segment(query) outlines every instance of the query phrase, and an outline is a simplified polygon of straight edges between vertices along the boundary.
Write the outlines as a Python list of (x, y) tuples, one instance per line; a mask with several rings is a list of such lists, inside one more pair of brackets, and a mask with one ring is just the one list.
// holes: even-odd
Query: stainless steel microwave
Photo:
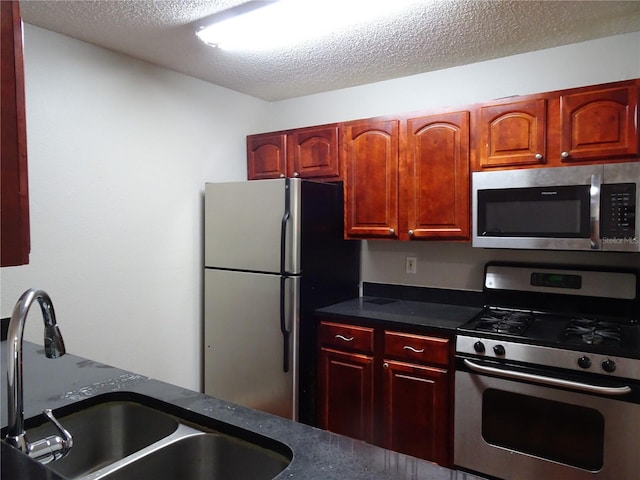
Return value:
[(472, 243), (474, 247), (493, 248), (640, 252), (640, 218), (636, 215), (640, 201), (640, 162), (597, 165), (476, 172), (472, 173), (472, 210), (473, 232)]

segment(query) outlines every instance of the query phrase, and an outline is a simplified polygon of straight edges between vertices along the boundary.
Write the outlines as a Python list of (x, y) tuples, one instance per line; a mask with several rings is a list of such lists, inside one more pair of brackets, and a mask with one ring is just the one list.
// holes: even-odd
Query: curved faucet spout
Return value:
[[(27, 441), (24, 426), (23, 381), (22, 364), (22, 349), (24, 329), (27, 315), (34, 301), (38, 302), (41, 308), (44, 324), (44, 339), (45, 353), (48, 358), (58, 358), (66, 353), (63, 339), (57, 324), (52, 302), (48, 294), (42, 290), (30, 289), (23, 293), (16, 304), (11, 317), (8, 332), (8, 353), (7, 370), (8, 392), (8, 416), (7, 441), (24, 452), (37, 457), (34, 446)], [(72, 442), (70, 435), (65, 431), (62, 438), (59, 437), (60, 450), (66, 453)]]

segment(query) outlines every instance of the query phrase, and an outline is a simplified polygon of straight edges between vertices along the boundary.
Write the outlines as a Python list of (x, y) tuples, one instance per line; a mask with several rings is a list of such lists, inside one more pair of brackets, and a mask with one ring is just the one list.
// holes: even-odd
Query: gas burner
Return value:
[(579, 318), (571, 319), (565, 331), (565, 339), (571, 343), (582, 343), (590, 345), (619, 345), (622, 341), (622, 329), (616, 323), (593, 319)]
[(523, 335), (526, 330), (533, 321), (534, 317), (532, 313), (528, 312), (507, 310), (487, 310), (481, 316), (477, 322), (475, 328), (480, 331), (487, 331), (496, 333), (500, 333), (516, 335)]

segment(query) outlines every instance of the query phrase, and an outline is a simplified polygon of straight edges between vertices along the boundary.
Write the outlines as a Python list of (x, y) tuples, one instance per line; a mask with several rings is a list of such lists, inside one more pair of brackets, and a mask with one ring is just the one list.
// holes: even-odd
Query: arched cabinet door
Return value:
[(611, 159), (616, 161), (618, 157), (636, 156), (639, 152), (638, 127), (638, 87), (633, 81), (624, 86), (583, 91), (560, 96), (561, 135), (560, 144), (560, 157), (563, 162), (581, 161), (600, 159), (604, 160)]
[(493, 167), (528, 166), (544, 165), (546, 161), (546, 132), (547, 100), (543, 98), (532, 98), (530, 99), (513, 101), (509, 100), (480, 107), (479, 117), (480, 127), (480, 142), (479, 163), (480, 169), (487, 169)]
[(342, 141), (345, 169), (345, 236), (352, 238), (398, 238), (398, 187), (400, 154), (399, 149), (399, 120), (372, 119), (363, 121), (349, 122), (342, 125)]
[(470, 112), (461, 111), (407, 119), (407, 149), (406, 170), (402, 177), (406, 199), (407, 233), (410, 239), (432, 238), (449, 239), (469, 239), (470, 188), (469, 137)]
[(249, 180), (267, 179), (280, 178), (286, 176), (286, 134), (282, 132), (271, 133), (247, 136), (247, 175)]
[(288, 136), (287, 168), (289, 177), (336, 180), (341, 176), (338, 149), (338, 125), (333, 125), (303, 128), (291, 131)]

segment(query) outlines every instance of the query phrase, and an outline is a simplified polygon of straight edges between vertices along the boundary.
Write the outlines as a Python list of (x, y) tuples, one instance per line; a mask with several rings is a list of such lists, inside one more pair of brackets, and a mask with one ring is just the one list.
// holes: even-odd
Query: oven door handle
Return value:
[(477, 372), (494, 375), (505, 378), (519, 380), (530, 381), (552, 386), (562, 387), (600, 394), (614, 396), (627, 394), (631, 392), (630, 386), (610, 387), (594, 385), (532, 374), (479, 365), (465, 358), (463, 363), (471, 370)]

